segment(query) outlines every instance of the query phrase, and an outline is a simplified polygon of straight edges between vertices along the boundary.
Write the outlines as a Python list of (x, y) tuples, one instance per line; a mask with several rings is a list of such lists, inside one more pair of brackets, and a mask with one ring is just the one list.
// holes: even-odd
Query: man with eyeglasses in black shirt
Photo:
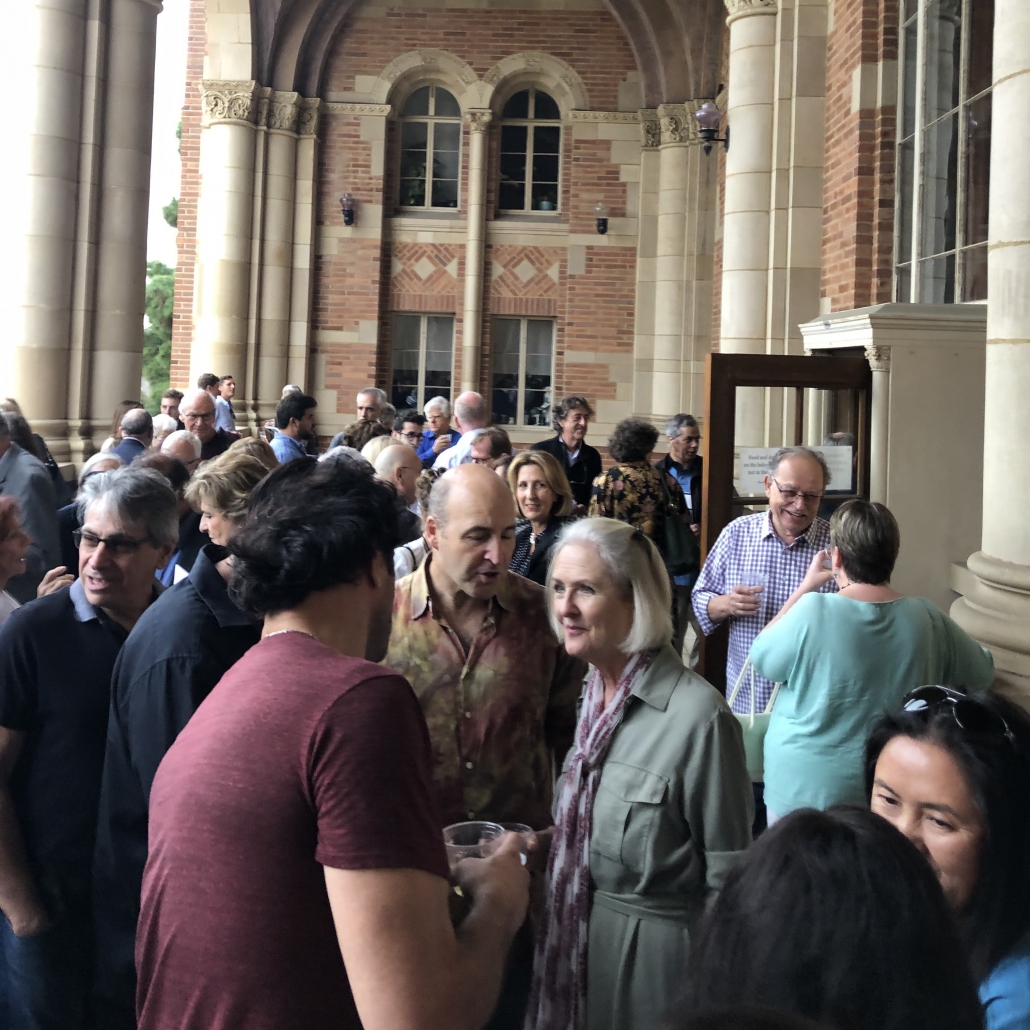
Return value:
[(90, 477), (79, 492), (83, 524), (75, 533), (79, 577), (73, 584), (16, 610), (0, 630), (0, 909), (6, 918), (0, 919), (0, 1027), (55, 1027), (71, 1030), (92, 1026), (91, 999), (93, 952), (92, 867), (113, 665), (131, 629), (161, 590), (154, 575), (169, 559), (179, 534), (175, 494), (164, 477), (152, 469), (124, 468)]

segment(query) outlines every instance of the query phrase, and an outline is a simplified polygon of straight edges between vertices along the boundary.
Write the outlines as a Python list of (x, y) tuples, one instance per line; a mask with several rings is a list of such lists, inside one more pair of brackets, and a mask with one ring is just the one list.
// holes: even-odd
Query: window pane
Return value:
[(991, 134), (991, 94), (987, 94), (967, 107), (967, 146), (965, 231), (964, 244), (984, 243), (988, 238), (989, 186)]
[(416, 115), (427, 115), (429, 112), (429, 99), (430, 87), (426, 86), (420, 88), (411, 94), (404, 106), (402, 113), (403, 116)]
[(435, 105), (434, 112), (437, 117), (460, 117), (460, 107), (455, 97), (450, 92), (439, 86), (435, 88)]
[(533, 182), (555, 183), (558, 181), (558, 155), (541, 155), (535, 154), (533, 162)]
[(561, 129), (557, 126), (542, 126), (534, 128), (534, 153), (559, 155)]
[(527, 323), (525, 392), (524, 405), (524, 425), (550, 426), (550, 415), (553, 339), (553, 322), (530, 319)]
[(994, 20), (994, 0), (974, 0), (970, 5), (968, 82), (966, 96), (974, 96), (991, 85)]
[(424, 177), (426, 169), (426, 162), (427, 152), (423, 149), (412, 149), (410, 150), (402, 150), (400, 161), (400, 174), (402, 178), (419, 178)]
[(503, 210), (525, 210), (525, 183), (516, 181), (506, 181), (500, 183), (498, 203), (499, 208)]
[(434, 179), (458, 179), (458, 173), (459, 155), (455, 152), (441, 151), (434, 151), (433, 174)]
[(401, 148), (406, 149), (426, 149), (428, 137), (428, 122), (403, 122), (401, 130)]
[(532, 188), (532, 194), (531, 198), (533, 210), (554, 211), (557, 207), (558, 193), (557, 184), (534, 182)]
[(537, 90), (535, 93), (534, 117), (537, 119), (551, 119), (556, 120), (560, 119), (560, 111), (558, 105), (551, 96), (541, 91)]
[(524, 90), (515, 94), (508, 100), (503, 109), (502, 114), (502, 118), (528, 118), (529, 98), (529, 90)]
[(435, 152), (444, 151), (458, 152), (460, 143), (461, 127), (460, 123), (450, 123), (443, 122), (434, 124), (434, 148)]
[(429, 316), (427, 320), (427, 329), (426, 338), (427, 342), (425, 383), (427, 396), (438, 394), (444, 389), (448, 400), (450, 395), (453, 340), (453, 317)]
[(418, 378), (420, 317), (416, 315), (393, 315), (392, 387), (390, 400), (397, 408), (413, 407), (418, 404), (417, 390)]
[(426, 186), (425, 178), (400, 179), (399, 202), (400, 206), (425, 206)]
[(500, 179), (502, 183), (507, 181), (520, 182), (525, 181), (526, 165), (526, 159), (524, 154), (502, 154), (500, 158)]
[(917, 50), (918, 26), (917, 21), (913, 20), (904, 30), (904, 40), (903, 91), (900, 132), (900, 138), (905, 139), (914, 132), (916, 106)]
[(523, 126), (503, 125), (501, 131), (501, 153), (525, 153), (527, 148), (527, 128)]
[(457, 201), (458, 183), (456, 179), (438, 179), (434, 178), (432, 186), (432, 194), (431, 207), (457, 208)]
[(954, 287), (955, 257), (953, 253), (945, 256), (922, 260), (919, 264), (919, 302), (925, 304), (954, 303)]
[(986, 300), (988, 295), (987, 290), (987, 245), (981, 245), (962, 252), (961, 257), (963, 264), (963, 283), (962, 300), (966, 302)]
[(957, 189), (957, 112), (925, 130), (923, 155), (923, 197), (921, 253), (928, 256), (953, 249), (955, 244)]
[(895, 288), (895, 301), (899, 303), (907, 303), (911, 301), (911, 265), (904, 265), (898, 267), (896, 271)]
[(952, 2), (941, 3), (941, 0), (931, 0), (926, 10), (926, 122), (930, 123), (940, 116), (956, 107), (959, 101), (961, 43), (959, 5)]
[(898, 222), (897, 226), (898, 240), (897, 259), (901, 262), (911, 259), (912, 235), (912, 207), (914, 195), (914, 142), (911, 140), (898, 146)]
[(519, 381), (518, 368), (520, 323), (519, 319), (506, 319), (500, 318), (493, 321), (491, 342), (492, 360), (492, 419), (497, 425), (514, 424), (517, 416), (517, 398)]

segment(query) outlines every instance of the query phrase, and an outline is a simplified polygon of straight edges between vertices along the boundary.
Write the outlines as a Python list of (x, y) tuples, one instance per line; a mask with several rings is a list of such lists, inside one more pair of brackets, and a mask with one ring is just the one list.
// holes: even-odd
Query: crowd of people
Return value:
[[(992, 656), (933, 605), (890, 586), (902, 539), (889, 509), (861, 499), (827, 503), (831, 475), (819, 451), (791, 446), (774, 455), (764, 482), (769, 507), (733, 519), (700, 561), (703, 475), (698, 420), (682, 412), (666, 424), (667, 454), (655, 455), (659, 430), (639, 418), (619, 422), (606, 445), (610, 463), (585, 438), (594, 413), (587, 397), (570, 395), (554, 407), (554, 437), (518, 451), (479, 393), (429, 399), (423, 411), (395, 410), (376, 386), (357, 394), (355, 420), (320, 449), (315, 398), (288, 384), (270, 423), (237, 431), (232, 377), (203, 374), (192, 392), (167, 391), (155, 416), (133, 400), (120, 405), (103, 448), (81, 465), (74, 498), (13, 400), (0, 405), (0, 1027), (16, 1030), (309, 1030), (332, 1027), (378, 1030), (1004, 1030), (1030, 1027), (1030, 716), (994, 692)], [(727, 624), (727, 698), (695, 671), (698, 640)], [(477, 857), (455, 858), (443, 831), (471, 823)]]

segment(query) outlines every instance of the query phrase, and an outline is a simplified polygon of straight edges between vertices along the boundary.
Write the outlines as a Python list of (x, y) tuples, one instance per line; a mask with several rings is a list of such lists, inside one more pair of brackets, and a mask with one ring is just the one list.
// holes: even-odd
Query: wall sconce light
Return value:
[(596, 230), (598, 234), (603, 235), (607, 234), (608, 230), (608, 222), (609, 208), (602, 200), (595, 205), (594, 211), (596, 220)]
[(724, 138), (718, 135), (722, 114), (712, 102), (706, 101), (695, 114), (699, 127), (699, 131), (703, 142), (703, 150), (706, 155), (710, 154), (713, 143), (722, 142), (725, 150), (729, 150), (729, 141), (730, 133), (727, 125)]
[(340, 202), (345, 226), (353, 226), (355, 223), (356, 202), (354, 198), (349, 192), (345, 192), (340, 198)]

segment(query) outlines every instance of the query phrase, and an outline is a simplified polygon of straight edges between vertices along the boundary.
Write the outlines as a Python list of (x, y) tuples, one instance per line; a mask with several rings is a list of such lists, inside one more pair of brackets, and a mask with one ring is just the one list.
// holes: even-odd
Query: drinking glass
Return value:
[(451, 871), (459, 862), (467, 858), (482, 858), (490, 854), (490, 844), (505, 833), (504, 826), (496, 823), (483, 821), (472, 821), (449, 825), (443, 832), (445, 846)]
[(762, 587), (761, 592), (756, 595), (759, 603), (758, 611), (754, 614), (764, 622), (767, 605), (768, 577), (765, 573), (754, 570), (746, 570), (739, 576), (738, 585), (748, 587)]

